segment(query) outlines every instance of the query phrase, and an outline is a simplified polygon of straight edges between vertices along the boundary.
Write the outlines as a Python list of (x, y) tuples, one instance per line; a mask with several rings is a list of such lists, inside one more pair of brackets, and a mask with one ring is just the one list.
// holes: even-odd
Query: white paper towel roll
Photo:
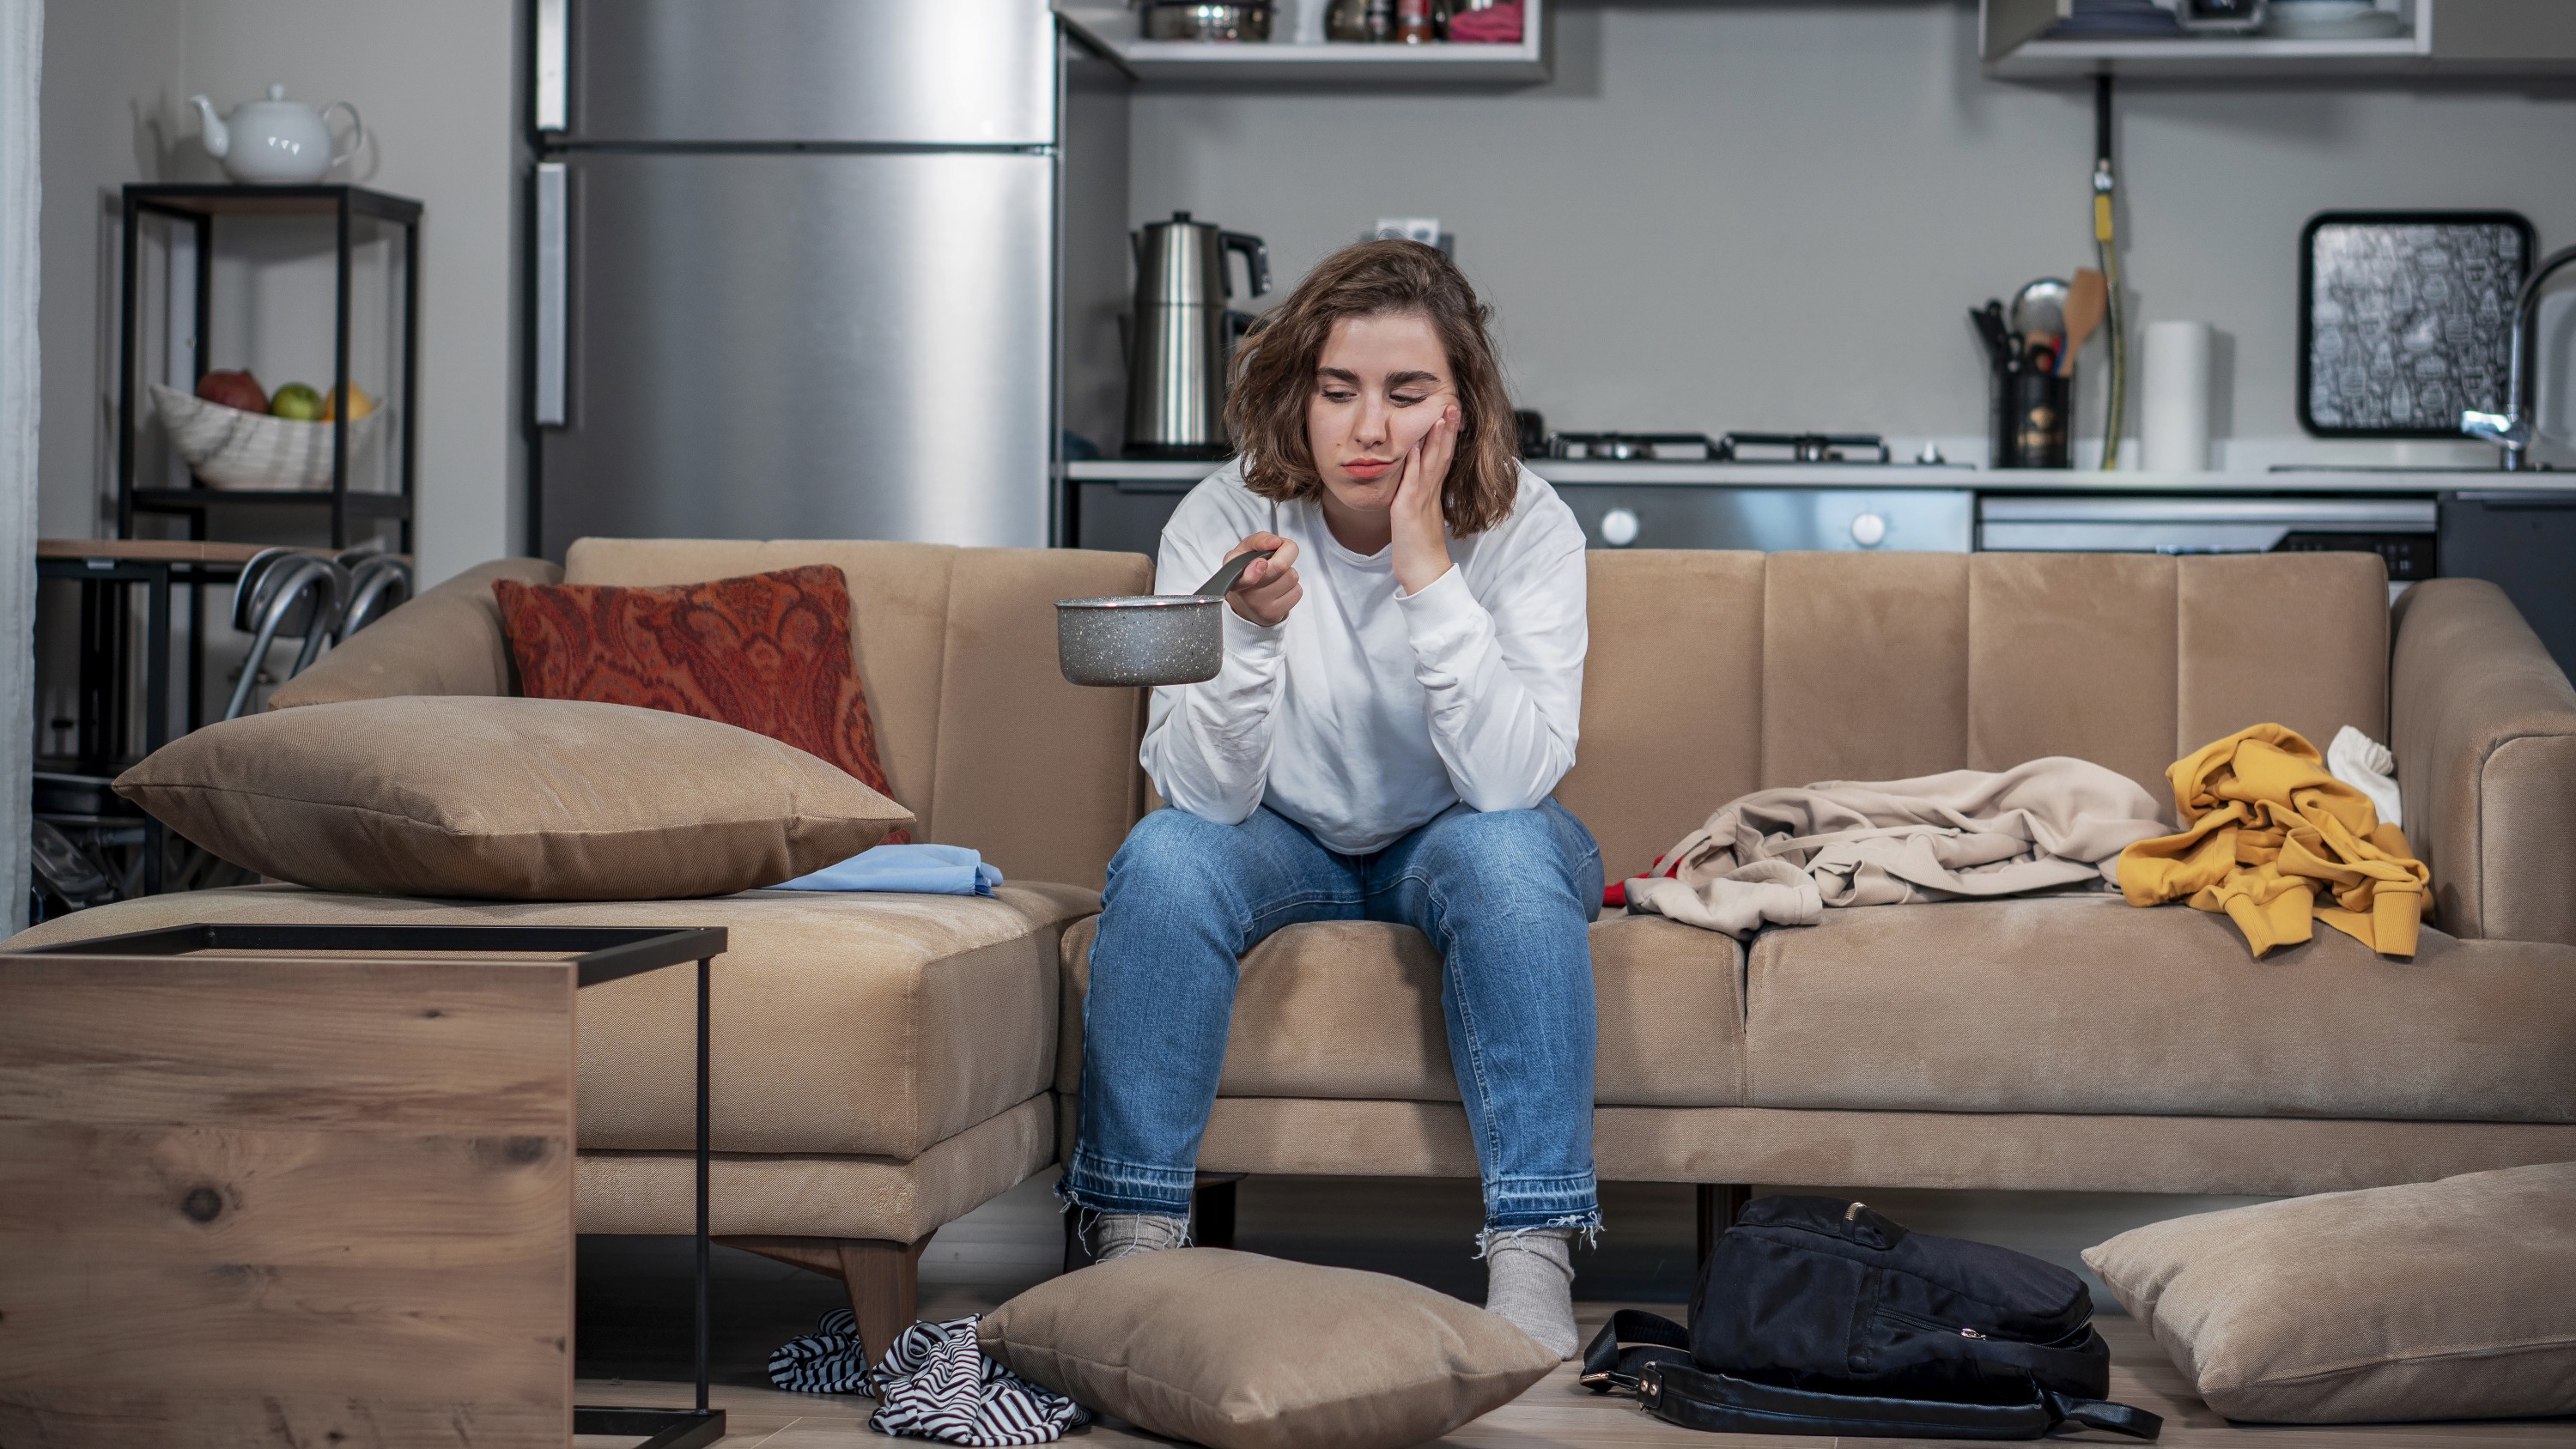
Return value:
[(2209, 466), (2212, 332), (2210, 324), (2197, 321), (2163, 321), (2151, 323), (2145, 331), (2142, 412), (2143, 467), (2150, 472), (2206, 472)]

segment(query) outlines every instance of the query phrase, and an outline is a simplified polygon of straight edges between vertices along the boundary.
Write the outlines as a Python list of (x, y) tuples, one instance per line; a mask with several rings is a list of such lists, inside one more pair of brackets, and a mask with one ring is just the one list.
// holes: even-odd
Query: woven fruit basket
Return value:
[[(326, 491), (331, 487), (333, 423), (296, 421), (232, 408), (157, 383), (150, 385), (155, 411), (178, 453), (198, 479), (216, 489)], [(389, 410), (382, 407), (348, 422), (348, 449), (352, 470), (381, 427)]]

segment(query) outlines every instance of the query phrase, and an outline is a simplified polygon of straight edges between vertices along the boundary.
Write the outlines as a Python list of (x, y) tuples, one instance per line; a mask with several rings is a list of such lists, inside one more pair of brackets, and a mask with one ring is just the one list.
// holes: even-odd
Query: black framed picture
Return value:
[(2321, 213), (2309, 220), (2301, 235), (2298, 404), (2301, 424), (2313, 436), (2345, 438), (2427, 439), (2459, 437), (2462, 411), (2503, 411), (2515, 299), (2532, 264), (2536, 236), (2529, 219), (2510, 211), (2354, 211)]

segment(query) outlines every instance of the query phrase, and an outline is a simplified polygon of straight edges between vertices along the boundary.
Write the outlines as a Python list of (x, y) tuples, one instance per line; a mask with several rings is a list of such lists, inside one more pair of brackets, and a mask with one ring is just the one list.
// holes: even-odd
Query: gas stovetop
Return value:
[[(1854, 433), (1787, 433), (1732, 431), (1716, 437), (1703, 433), (1560, 432), (1548, 436), (1544, 457), (1582, 461), (1732, 463), (1752, 465), (1872, 465), (1909, 466), (1894, 459), (1881, 435)], [(1926, 447), (1925, 455), (1910, 461), (1912, 465), (1941, 465), (1946, 463), (1935, 448)]]

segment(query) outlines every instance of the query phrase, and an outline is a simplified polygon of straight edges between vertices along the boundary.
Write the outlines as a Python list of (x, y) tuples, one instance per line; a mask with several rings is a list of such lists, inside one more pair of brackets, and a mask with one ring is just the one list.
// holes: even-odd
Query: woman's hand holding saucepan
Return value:
[(1271, 628), (1283, 623), (1302, 596), (1302, 587), (1293, 565), (1299, 551), (1296, 543), (1266, 530), (1247, 537), (1225, 556), (1228, 561), (1249, 551), (1276, 550), (1269, 558), (1253, 560), (1228, 592), (1228, 605), (1240, 616), (1257, 625)]
[(1446, 479), (1453, 459), (1461, 422), (1461, 409), (1453, 399), (1443, 404), (1440, 416), (1404, 456), (1400, 484), (1391, 508), (1393, 572), (1407, 595), (1417, 595), (1435, 583), (1450, 567), (1443, 506)]

